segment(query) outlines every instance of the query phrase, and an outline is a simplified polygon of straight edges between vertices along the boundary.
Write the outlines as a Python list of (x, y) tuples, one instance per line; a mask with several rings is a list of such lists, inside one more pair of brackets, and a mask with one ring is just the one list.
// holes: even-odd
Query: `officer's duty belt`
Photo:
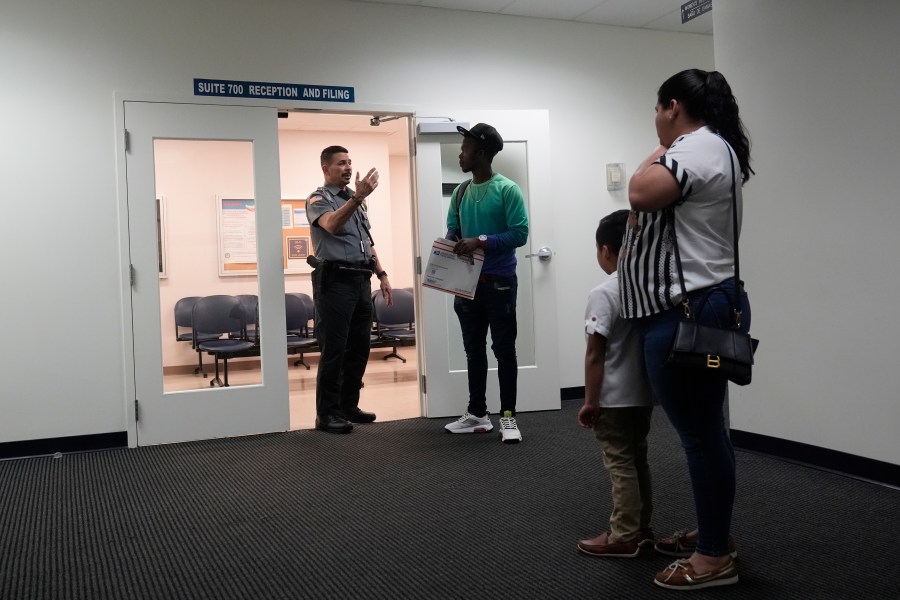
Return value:
[(373, 273), (373, 269), (369, 262), (355, 263), (336, 261), (325, 261), (325, 268), (332, 269), (343, 272), (359, 273), (371, 275)]

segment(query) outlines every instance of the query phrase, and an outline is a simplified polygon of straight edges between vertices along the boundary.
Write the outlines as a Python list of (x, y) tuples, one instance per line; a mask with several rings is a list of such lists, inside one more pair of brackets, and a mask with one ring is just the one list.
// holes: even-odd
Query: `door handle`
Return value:
[(548, 262), (551, 260), (553, 253), (550, 247), (544, 246), (539, 249), (537, 253), (528, 254), (524, 257), (529, 258), (534, 257), (538, 257), (541, 262)]

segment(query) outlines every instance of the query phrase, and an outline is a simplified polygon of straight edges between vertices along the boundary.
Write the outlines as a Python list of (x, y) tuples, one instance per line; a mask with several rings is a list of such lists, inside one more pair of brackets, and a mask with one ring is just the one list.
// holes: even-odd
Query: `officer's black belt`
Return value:
[(323, 261), (326, 268), (332, 269), (344, 272), (362, 273), (371, 275), (374, 272), (370, 262), (355, 263), (338, 261), (325, 261)]

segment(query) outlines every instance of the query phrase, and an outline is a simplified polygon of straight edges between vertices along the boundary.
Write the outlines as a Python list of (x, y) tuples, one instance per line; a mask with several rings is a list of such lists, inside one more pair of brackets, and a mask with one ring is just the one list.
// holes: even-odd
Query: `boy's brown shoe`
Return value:
[(580, 540), (577, 545), (579, 551), (590, 556), (605, 557), (636, 558), (639, 554), (641, 546), (649, 543), (653, 543), (653, 536), (652, 531), (640, 531), (635, 538), (629, 541), (621, 542), (616, 542), (610, 541), (610, 532), (603, 533), (593, 538)]

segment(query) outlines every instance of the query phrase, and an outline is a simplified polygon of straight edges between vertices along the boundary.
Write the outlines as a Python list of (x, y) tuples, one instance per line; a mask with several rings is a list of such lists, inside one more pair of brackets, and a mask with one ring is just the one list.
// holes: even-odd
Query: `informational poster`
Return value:
[(307, 218), (305, 205), (301, 208), (294, 208), (293, 217), (294, 227), (309, 227), (309, 223)]
[[(257, 250), (255, 204), (253, 199), (217, 196), (217, 211), (219, 242), (219, 274), (223, 276), (250, 275), (257, 275)], [(285, 274), (295, 274), (310, 273), (312, 269), (307, 262), (307, 258), (312, 252), (310, 227), (306, 214), (306, 200), (282, 199), (281, 204), (283, 251), (283, 266)]]
[(219, 196), (217, 200), (218, 205), (220, 268), (220, 275), (242, 275), (255, 274), (257, 265), (256, 217), (254, 200), (246, 198), (232, 198)]

